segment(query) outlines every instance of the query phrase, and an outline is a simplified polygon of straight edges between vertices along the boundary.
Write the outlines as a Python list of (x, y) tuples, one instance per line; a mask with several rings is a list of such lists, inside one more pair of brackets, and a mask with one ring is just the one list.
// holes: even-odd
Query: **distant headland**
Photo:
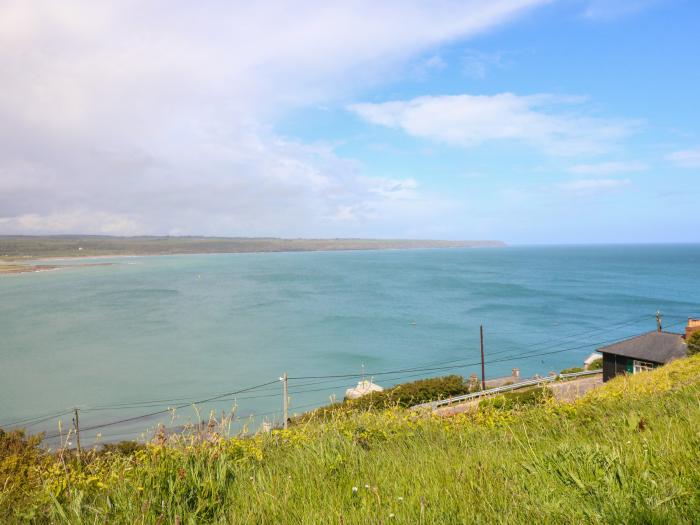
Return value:
[(25, 258), (46, 258), (145, 255), (275, 252), (365, 250), (503, 247), (505, 243), (495, 240), (465, 240), (461, 241), (405, 239), (364, 239), (346, 238), (324, 239), (242, 237), (150, 236), (128, 237), (81, 235), (56, 235), (52, 236), (0, 236), (0, 260), (15, 260)]

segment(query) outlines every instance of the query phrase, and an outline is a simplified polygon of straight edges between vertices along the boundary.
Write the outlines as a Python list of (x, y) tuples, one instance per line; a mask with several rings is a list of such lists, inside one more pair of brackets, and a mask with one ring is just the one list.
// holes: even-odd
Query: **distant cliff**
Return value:
[(503, 241), (485, 240), (446, 241), (442, 240), (374, 239), (303, 239), (257, 238), (189, 237), (158, 237), (154, 236), (130, 237), (97, 236), (83, 235), (61, 235), (59, 236), (0, 236), (0, 257), (16, 258), (21, 257), (61, 257), (94, 256), (187, 254), (204, 253), (223, 253), (311, 251), (371, 250), (404, 249), (504, 247)]

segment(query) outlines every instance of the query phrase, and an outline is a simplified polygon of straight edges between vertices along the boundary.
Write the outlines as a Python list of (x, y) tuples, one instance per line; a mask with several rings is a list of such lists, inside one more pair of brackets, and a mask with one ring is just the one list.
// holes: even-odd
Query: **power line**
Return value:
[[(189, 406), (214, 401), (225, 401), (238, 394), (263, 389), (278, 382), (278, 379), (233, 392), (218, 394), (199, 401), (194, 401), (150, 413), (92, 426), (82, 429), (87, 431), (145, 419)], [(420, 367), (419, 365), (402, 369), (378, 372), (366, 375), (386, 377), (387, 380), (397, 380), (424, 375), (425, 372), (459, 369), (478, 365), (479, 361), (466, 363), (466, 358), (442, 362), (451, 366)], [(307, 381), (294, 386), (295, 388), (331, 383), (336, 383), (323, 388), (292, 390), (290, 394), (301, 394), (328, 390), (347, 386), (347, 383), (337, 384), (337, 380), (355, 378), (362, 374), (331, 374), (327, 375), (290, 377), (290, 379)], [(609, 344), (625, 338), (606, 341), (590, 342), (572, 347), (545, 352), (523, 352), (498, 359), (489, 359), (486, 363), (497, 363), (519, 359), (526, 359), (565, 352), (595, 345)], [(537, 345), (545, 344), (544, 349), (549, 348), (558, 341), (568, 340), (581, 335), (593, 332), (602, 333), (634, 324), (649, 318), (647, 316), (619, 322), (597, 330), (593, 329), (536, 343), (532, 343), (519, 348), (530, 348)], [(130, 403), (119, 403), (82, 409), (86, 411), (111, 410), (164, 406), (150, 403), (155, 400)], [(65, 411), (58, 413), (17, 420), (11, 424), (30, 423), (26, 426), (32, 426), (71, 412)], [(237, 397), (232, 399), (257, 399), (269, 397), (277, 397), (277, 393)], [(505, 353), (511, 350), (505, 350), (491, 354), (491, 356)], [(674, 326), (684, 323), (685, 319), (667, 326)], [(59, 437), (57, 433), (46, 437), (48, 439)]]
[[(608, 344), (626, 339), (627, 337), (589, 343), (583, 345), (546, 352), (536, 353), (528, 355), (520, 355), (508, 356), (500, 359), (488, 361), (490, 363), (496, 363), (518, 359), (536, 357), (555, 354), (595, 345)], [(171, 411), (171, 409), (166, 409), (148, 414), (137, 416), (99, 425), (94, 425), (82, 430), (87, 431), (144, 419)], [(201, 404), (228, 396), (249, 391), (276, 383), (279, 380), (275, 380), (238, 391), (213, 397), (208, 399), (175, 407), (173, 409), (183, 408), (192, 404)], [(404, 371), (413, 372), (420, 372), (461, 368), (478, 365), (480, 362), (446, 367), (418, 369), (407, 369)], [(268, 414), (273, 414), (281, 412), (275, 410), (274, 412), (257, 414), (257, 417)], [(372, 375), (399, 373), (399, 371), (378, 373)], [(60, 434), (48, 436), (44, 439), (52, 439), (59, 436)], [(316, 405), (319, 403), (312, 403), (306, 406)], [(327, 388), (319, 389), (320, 390), (327, 390)], [(322, 376), (325, 377), (335, 377), (333, 376)], [(303, 408), (303, 405), (296, 408)]]
[[(491, 362), (500, 362), (524, 358), (539, 357), (545, 355), (550, 355), (592, 346), (605, 345), (611, 344), (622, 341), (635, 336), (626, 336), (619, 338), (613, 339), (606, 341), (601, 341), (589, 343), (573, 347), (553, 351), (547, 352), (523, 354), (512, 356), (498, 360), (497, 360)], [(667, 326), (671, 327), (681, 324), (685, 321), (681, 321)]]
[[(429, 368), (413, 368), (396, 371), (380, 372), (373, 375), (386, 374), (393, 374), (411, 372), (419, 372), (413, 374), (391, 378), (393, 380), (420, 376), (425, 371), (449, 370), (478, 365), (478, 362), (463, 363), (464, 359), (444, 362), (446, 364), (460, 362), (452, 366), (445, 366)], [(549, 355), (600, 344), (604, 344), (609, 341), (598, 341), (563, 349), (559, 349), (553, 352), (526, 352), (517, 354), (501, 359), (491, 359), (486, 363), (496, 363), (511, 360)], [(336, 384), (321, 388), (290, 390), (290, 394), (300, 394), (330, 390), (347, 386), (347, 383)], [(279, 393), (273, 393), (231, 398), (230, 400), (238, 400), (260, 399), (278, 397)], [(326, 383), (334, 382), (339, 378), (336, 376), (325, 376), (332, 378), (321, 381), (311, 381), (297, 385), (295, 387), (310, 386)], [(606, 330), (599, 331), (605, 332), (638, 322), (642, 319), (635, 319), (613, 324)], [(572, 335), (550, 340), (550, 343), (554, 341), (571, 339), (576, 335)], [(536, 343), (527, 345), (523, 348), (533, 347)], [(219, 401), (229, 400), (225, 398), (231, 396), (224, 396)], [(491, 356), (504, 353), (504, 352), (491, 353)], [(591, 329), (579, 334), (591, 333)], [(551, 344), (543, 348), (552, 348)], [(647, 315), (643, 319), (648, 319)], [(125, 408), (135, 408), (126, 406)], [(91, 410), (101, 410), (97, 408)]]
[[(169, 412), (192, 405), (207, 403), (221, 398), (227, 396), (250, 391), (279, 382), (277, 380), (271, 381), (236, 391), (222, 394), (205, 399), (184, 404), (174, 407), (141, 415), (97, 425), (86, 427), (82, 429), (84, 432), (116, 425), (145, 419)], [(51, 439), (59, 436), (61, 434), (53, 434), (55, 435), (46, 436), (46, 439)]]
[[(171, 403), (186, 401), (188, 405), (193, 403), (192, 397), (176, 397), (172, 398), (158, 399), (128, 402), (122, 402), (81, 408), (85, 412), (96, 411), (127, 410), (135, 408), (154, 408), (167, 406)], [(616, 329), (648, 319), (649, 315), (644, 315), (603, 327), (602, 329), (589, 329), (582, 332), (566, 335), (532, 343), (519, 347), (519, 349), (529, 348), (544, 345), (550, 348), (553, 344), (593, 332), (609, 331)], [(411, 371), (436, 371), (441, 368), (425, 368), (427, 367), (463, 363), (466, 359), (460, 358), (450, 360), (431, 362), (396, 371), (378, 372), (370, 375), (378, 376)], [(362, 374), (341, 374), (337, 375), (317, 376), (304, 376), (309, 379), (325, 378), (332, 382), (337, 379), (358, 377)], [(33, 418), (26, 418), (3, 426), (9, 426), (32, 421), (38, 418), (46, 418), (58, 417), (64, 413), (51, 416), (37, 416)], [(490, 353), (490, 357), (503, 354), (512, 351), (510, 348)], [(321, 384), (321, 382), (310, 381), (306, 383), (294, 385), (297, 387)], [(268, 396), (259, 397), (273, 397), (277, 394), (272, 393)], [(298, 376), (289, 379), (301, 380)], [(469, 362), (461, 366), (472, 366)], [(217, 397), (225, 397), (231, 394), (225, 394)]]
[(72, 409), (65, 411), (48, 415), (37, 416), (33, 417), (25, 418), (4, 424), (0, 424), (0, 427), (6, 427), (21, 426), (27, 428), (41, 423), (46, 421), (66, 415), (72, 412)]
[[(616, 323), (607, 326), (602, 329), (591, 329), (581, 332), (569, 335), (528, 344), (519, 348), (527, 348), (544, 345), (543, 344), (549, 345), (556, 342), (570, 339), (591, 333), (598, 333), (615, 329), (639, 322), (649, 318), (646, 315), (642, 317), (636, 317), (632, 319)], [(327, 375), (290, 377), (289, 380), (335, 378), (345, 378), (358, 377), (362, 374), (343, 374)], [(377, 376), (395, 373), (401, 373), (409, 371), (418, 371), (423, 370), (428, 371), (437, 370), (434, 368), (420, 368), (421, 364), (404, 370), (386, 371), (371, 373), (368, 372), (364, 375)], [(423, 366), (437, 365), (455, 363), (466, 361), (463, 357), (462, 359), (457, 359), (431, 363)], [(512, 350), (504, 350), (489, 354), (492, 356), (508, 352)]]

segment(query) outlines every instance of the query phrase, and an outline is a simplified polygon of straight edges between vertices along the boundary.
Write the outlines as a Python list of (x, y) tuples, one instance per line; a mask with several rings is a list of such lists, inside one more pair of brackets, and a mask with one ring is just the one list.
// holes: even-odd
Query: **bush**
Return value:
[(603, 367), (603, 359), (602, 357), (595, 360), (588, 366), (588, 370), (595, 370), (602, 369)]
[(106, 443), (102, 445), (101, 453), (108, 453), (117, 454), (125, 456), (131, 455), (138, 450), (144, 449), (146, 446), (135, 441), (127, 440), (123, 440), (116, 443)]
[(692, 355), (700, 353), (700, 330), (695, 332), (691, 333), (687, 340), (687, 347), (688, 355)]
[(479, 409), (488, 408), (509, 410), (517, 407), (531, 405), (537, 405), (542, 403), (553, 396), (551, 390), (546, 387), (537, 387), (517, 392), (510, 392), (482, 400), (479, 404)]
[(381, 392), (374, 392), (354, 400), (346, 399), (342, 402), (335, 403), (321, 407), (309, 413), (304, 414), (295, 419), (295, 422), (302, 422), (317, 418), (325, 419), (334, 414), (359, 410), (380, 410), (393, 407), (409, 407), (414, 405), (469, 393), (480, 389), (480, 385), (475, 387), (459, 375), (450, 375), (442, 377), (418, 380), (413, 382), (396, 385)]
[[(12, 508), (27, 509), (40, 505), (43, 501), (38, 501), (34, 493), (41, 484), (42, 476), (51, 462), (49, 457), (39, 446), (44, 435), (27, 436), (23, 430), (14, 430), (7, 432), (0, 428), (0, 523), (8, 523), (12, 515)], [(24, 515), (20, 513), (22, 519), (29, 520), (34, 517), (30, 514)]]
[(579, 367), (570, 367), (572, 368), (568, 368), (561, 370), (560, 374), (566, 374), (579, 372), (583, 371), (583, 368)]
[(469, 392), (469, 385), (462, 376), (455, 375), (420, 380), (397, 385), (382, 392), (375, 392), (355, 400), (349, 400), (345, 402), (356, 408), (385, 408), (393, 406), (409, 407), (413, 405), (464, 394)]

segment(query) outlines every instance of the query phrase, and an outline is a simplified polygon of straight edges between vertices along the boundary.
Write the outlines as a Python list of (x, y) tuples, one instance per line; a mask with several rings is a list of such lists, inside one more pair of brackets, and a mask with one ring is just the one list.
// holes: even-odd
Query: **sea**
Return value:
[[(451, 374), (480, 375), (480, 326), (484, 335), (486, 378), (509, 376), (516, 367), (523, 378), (579, 365), (596, 348), (623, 338), (655, 329), (658, 310), (664, 330), (682, 332), (688, 317), (700, 315), (700, 245), (607, 245), (603, 246), (514, 246), (501, 248), (222, 254), (104, 258), (59, 261), (68, 269), (0, 276), (0, 429), (25, 427), (29, 433), (44, 432), (55, 445), (72, 426), (73, 410), (78, 407), (82, 442), (146, 439), (161, 425), (171, 429), (208, 420), (211, 414), (232, 418), (236, 431), (253, 432), (264, 423), (281, 423), (283, 373), (288, 375), (290, 416), (339, 399), (364, 376), (385, 388), (405, 381)], [(80, 266), (91, 262), (112, 264)]]

